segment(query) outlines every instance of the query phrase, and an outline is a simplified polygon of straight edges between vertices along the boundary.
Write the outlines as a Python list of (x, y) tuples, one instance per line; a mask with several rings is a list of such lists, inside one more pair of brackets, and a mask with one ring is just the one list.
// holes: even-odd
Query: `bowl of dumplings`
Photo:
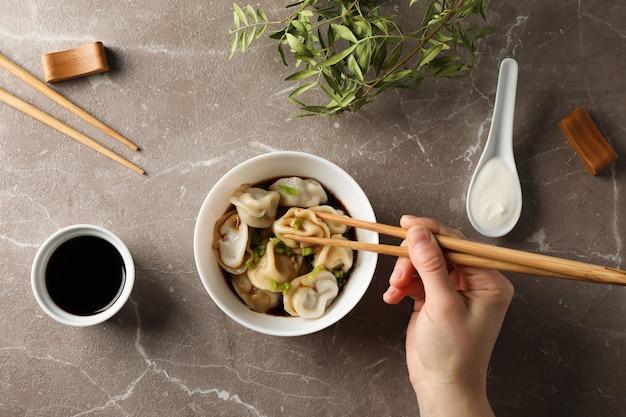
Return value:
[(368, 243), (378, 243), (378, 234), (322, 219), (317, 213), (321, 212), (375, 222), (375, 215), (369, 200), (357, 182), (340, 167), (321, 157), (301, 152), (280, 151), (261, 155), (245, 161), (228, 171), (210, 190), (199, 211), (194, 232), (194, 255), (199, 276), (212, 301), (230, 318), (251, 330), (274, 336), (299, 336), (317, 332), (333, 325), (347, 315), (363, 297), (373, 278), (377, 261), (377, 253), (357, 251), (348, 248), (300, 241), (294, 237), (314, 237), (355, 240)]

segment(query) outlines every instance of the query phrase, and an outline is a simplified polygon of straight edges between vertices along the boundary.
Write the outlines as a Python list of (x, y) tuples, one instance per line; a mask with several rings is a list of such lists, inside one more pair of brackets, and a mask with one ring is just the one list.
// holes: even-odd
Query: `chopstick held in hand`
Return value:
[[(444, 254), (450, 262), (462, 265), (551, 277), (620, 285), (626, 285), (626, 272), (618, 269), (516, 250), (479, 243), (466, 240), (436, 235), (437, 241), (444, 250)], [(408, 256), (406, 248), (389, 245), (378, 245), (361, 242), (356, 242), (340, 239), (308, 238), (292, 235), (285, 236), (290, 239), (331, 246), (341, 246), (348, 247), (358, 250), (366, 250), (396, 256)], [(373, 223), (342, 216), (316, 211), (317, 216), (326, 220), (402, 238), (406, 236), (406, 230), (399, 227)]]

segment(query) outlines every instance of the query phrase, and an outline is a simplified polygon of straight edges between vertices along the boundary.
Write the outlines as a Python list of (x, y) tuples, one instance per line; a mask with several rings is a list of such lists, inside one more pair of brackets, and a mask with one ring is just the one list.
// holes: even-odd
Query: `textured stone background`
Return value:
[[(273, 41), (265, 38), (228, 62), (232, 16), (231, 2), (212, 0), (146, 1), (4, 0), (0, 23), (0, 52), (41, 78), (40, 55), (100, 40), (108, 47), (112, 69), (107, 73), (57, 84), (54, 88), (140, 145), (143, 150), (135, 155), (1, 70), (0, 85), (114, 149), (147, 170), (147, 177), (139, 176), (7, 106), (0, 104), (0, 416), (65, 416), (216, 415), (229, 416), (414, 416), (418, 410), (405, 370), (404, 331), (411, 305), (387, 306), (381, 300), (394, 259), (381, 258), (373, 284), (360, 305), (338, 325), (308, 337), (278, 338), (253, 333), (230, 320), (214, 305), (202, 287), (195, 268), (192, 245), (195, 216), (212, 185), (230, 168), (252, 156), (276, 150), (300, 150), (326, 157), (351, 173), (369, 196), (380, 221), (395, 224), (403, 213), (432, 216), (464, 231), (469, 238), (568, 258), (625, 268), (626, 200), (624, 159), (626, 154), (625, 2), (621, 1), (492, 2), (487, 17), (499, 30), (480, 44), (476, 72), (462, 81), (425, 82), (418, 91), (393, 93), (357, 114), (336, 118), (292, 118), (298, 111), (286, 98), (292, 87), (281, 80), (291, 72), (280, 63)], [(495, 351), (489, 374), (489, 395), (498, 416), (622, 416), (626, 407), (626, 294), (623, 288), (510, 274), (517, 291)], [(133, 296), (121, 313), (103, 325), (79, 330), (55, 323), (40, 310), (30, 290), (30, 266), (39, 245), (57, 229), (76, 223), (94, 223), (111, 229), (127, 243), (137, 261), (137, 281)], [(524, 207), (519, 226), (503, 239), (486, 239), (473, 231), (465, 214), (466, 188), (489, 131), (499, 61), (512, 56), (520, 63), (514, 145), (524, 194)], [(579, 105), (586, 108), (622, 159), (599, 177), (590, 176), (556, 124)], [(263, 3), (266, 10), (279, 12), (286, 3), (274, 0)]]

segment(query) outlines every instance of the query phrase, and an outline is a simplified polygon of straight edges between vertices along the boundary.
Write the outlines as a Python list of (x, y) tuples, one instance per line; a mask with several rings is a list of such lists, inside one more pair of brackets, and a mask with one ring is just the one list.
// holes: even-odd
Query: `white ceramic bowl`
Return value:
[[(83, 327), (102, 323), (116, 314), (124, 305), (130, 297), (135, 282), (135, 270), (133, 258), (129, 250), (120, 238), (110, 231), (99, 226), (87, 224), (78, 224), (61, 229), (48, 238), (39, 249), (34, 259), (31, 272), (31, 283), (34, 295), (41, 308), (51, 317), (61, 323), (73, 326)], [(51, 298), (46, 288), (45, 273), (48, 262), (55, 251), (64, 243), (74, 238), (83, 236), (94, 236), (103, 239), (111, 244), (120, 254), (124, 263), (125, 273), (125, 278), (123, 286), (118, 296), (112, 304), (104, 310), (95, 314), (84, 316), (72, 314), (59, 307)]]
[[(215, 223), (230, 207), (230, 197), (241, 184), (254, 184), (279, 177), (296, 176), (315, 179), (340, 200), (347, 210), (349, 215), (355, 218), (375, 222), (375, 216), (369, 200), (359, 185), (351, 176), (338, 166), (320, 157), (300, 152), (274, 152), (255, 157), (240, 164), (228, 172), (215, 184), (204, 201), (199, 212), (194, 233), (194, 251), (197, 268), (204, 287), (220, 309), (235, 321), (253, 330), (266, 334), (280, 336), (295, 336), (309, 334), (331, 326), (349, 313), (362, 298), (372, 280), (377, 261), (377, 254), (369, 252), (359, 252), (350, 279), (337, 298), (322, 317), (315, 319), (307, 319), (299, 317), (277, 316), (254, 312), (244, 304), (229, 286), (212, 250), (213, 231)], [(378, 243), (378, 233), (356, 229), (356, 239), (363, 242)]]

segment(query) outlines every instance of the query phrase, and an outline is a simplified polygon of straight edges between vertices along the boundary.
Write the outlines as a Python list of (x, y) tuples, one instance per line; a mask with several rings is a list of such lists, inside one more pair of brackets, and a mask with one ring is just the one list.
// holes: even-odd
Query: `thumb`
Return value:
[(441, 249), (431, 232), (427, 228), (420, 226), (414, 226), (408, 230), (406, 238), (409, 250), (409, 256), (423, 283), (426, 297), (432, 297), (431, 300), (441, 300), (448, 299), (457, 294), (449, 275), (446, 262)]

